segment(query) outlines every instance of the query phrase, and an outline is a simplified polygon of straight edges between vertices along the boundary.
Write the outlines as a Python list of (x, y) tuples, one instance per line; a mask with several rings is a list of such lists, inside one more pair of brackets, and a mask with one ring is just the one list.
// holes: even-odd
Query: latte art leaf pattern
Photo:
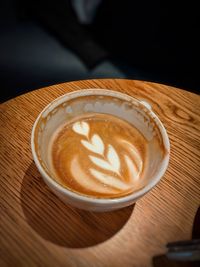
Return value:
[(85, 122), (77, 122), (73, 124), (73, 129), (76, 133), (86, 136), (88, 136), (89, 130), (89, 125)]
[(119, 169), (115, 167), (117, 166), (112, 165), (108, 162), (106, 160), (98, 158), (98, 157), (93, 156), (89, 156), (92, 162), (99, 167), (100, 167), (106, 170), (112, 171), (118, 174), (119, 174), (118, 170)]
[(110, 146), (109, 144), (108, 148), (108, 152), (107, 157), (109, 162), (113, 169), (115, 169), (118, 174), (119, 172), (120, 166), (120, 162), (119, 157), (116, 151), (111, 144)]
[(139, 173), (135, 164), (133, 164), (133, 163), (127, 155), (125, 155), (125, 160), (127, 164), (129, 171), (130, 175), (132, 176), (134, 180), (137, 180), (139, 176)]
[[(77, 122), (73, 125), (73, 129), (76, 133), (87, 136), (87, 140), (81, 140), (82, 145), (87, 149), (94, 153), (100, 154), (103, 157), (101, 158), (90, 155), (89, 156), (90, 160), (96, 165), (101, 168), (106, 170), (111, 171), (119, 175), (120, 175), (119, 171), (120, 167), (120, 162), (119, 157), (116, 151), (113, 146), (109, 144), (108, 147), (107, 157), (105, 159), (104, 154), (105, 146), (100, 136), (96, 134), (93, 135), (90, 140), (89, 140), (88, 136), (90, 128), (88, 123), (84, 122)], [(94, 175), (94, 170), (93, 173)]]
[(101, 152), (102, 156), (104, 152), (104, 144), (102, 140), (99, 135), (95, 134), (94, 134), (91, 139), (92, 144), (96, 147), (98, 147)]
[(105, 174), (94, 169), (92, 169), (90, 170), (92, 175), (96, 177), (99, 181), (105, 184), (121, 190), (121, 189), (125, 190), (129, 188), (130, 187), (118, 179), (115, 179), (117, 178), (107, 174)]
[(52, 166), (56, 179), (68, 188), (74, 191), (88, 196), (103, 197), (107, 198), (125, 195), (139, 189), (142, 185), (145, 172), (145, 164), (147, 147), (147, 143), (144, 137), (131, 125), (124, 121), (116, 117), (105, 114), (87, 114), (81, 116), (75, 120), (63, 126), (55, 136), (52, 143)]
[(85, 140), (81, 140), (81, 143), (89, 150), (95, 153), (97, 153), (101, 155), (105, 154), (104, 153), (104, 144), (102, 140), (99, 136), (95, 134), (95, 135), (92, 136), (91, 141), (91, 142)]

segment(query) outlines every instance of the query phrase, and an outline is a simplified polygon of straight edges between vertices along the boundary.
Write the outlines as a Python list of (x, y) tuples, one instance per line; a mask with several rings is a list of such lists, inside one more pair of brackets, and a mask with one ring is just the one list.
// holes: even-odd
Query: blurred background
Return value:
[(198, 93), (200, 86), (198, 68), (199, 48), (197, 39), (199, 34), (198, 21), (198, 10), (196, 1), (170, 1), (126, 0), (122, 1), (110, 0), (60, 0), (54, 1), (38, 0), (0, 0), (0, 71), (1, 101), (4, 101), (22, 93), (52, 84), (82, 79), (101, 78), (122, 78), (146, 80), (168, 84)]

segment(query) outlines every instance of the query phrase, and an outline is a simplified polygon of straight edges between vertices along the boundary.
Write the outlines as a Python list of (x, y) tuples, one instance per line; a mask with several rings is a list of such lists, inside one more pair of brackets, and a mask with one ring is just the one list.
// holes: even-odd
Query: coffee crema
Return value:
[(145, 168), (148, 155), (147, 151), (148, 147), (148, 142), (140, 132), (133, 126), (127, 122), (112, 115), (95, 113), (89, 113), (78, 117), (61, 126), (52, 137), (50, 149), (51, 161), (51, 165), (56, 181), (70, 190), (86, 196), (100, 198), (114, 198), (126, 195), (138, 190), (141, 186), (141, 181)]

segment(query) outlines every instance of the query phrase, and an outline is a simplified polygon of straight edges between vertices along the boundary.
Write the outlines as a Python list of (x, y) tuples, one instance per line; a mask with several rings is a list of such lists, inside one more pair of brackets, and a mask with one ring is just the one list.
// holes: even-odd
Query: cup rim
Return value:
[[(45, 106), (43, 110), (39, 114), (36, 119), (33, 125), (31, 135), (31, 145), (32, 155), (37, 168), (46, 181), (63, 194), (80, 201), (99, 205), (116, 203), (118, 204), (131, 201), (136, 200), (144, 195), (154, 187), (161, 179), (165, 173), (167, 169), (169, 163), (170, 149), (170, 144), (166, 129), (156, 114), (152, 110), (148, 105), (146, 105), (144, 100), (140, 100), (127, 94), (119, 92), (114, 90), (99, 88), (92, 88), (88, 89), (84, 89), (76, 90), (72, 92), (64, 94), (55, 99)], [(82, 96), (87, 96), (90, 95), (108, 95), (118, 97), (122, 99), (130, 101), (139, 102), (143, 107), (147, 109), (149, 114), (156, 124), (159, 129), (166, 152), (164, 157), (160, 165), (160, 170), (152, 178), (148, 184), (139, 190), (130, 194), (121, 197), (113, 198), (97, 198), (84, 195), (75, 192), (63, 186), (50, 177), (41, 164), (38, 158), (35, 147), (35, 132), (38, 123), (40, 119), (48, 109), (51, 106), (56, 106), (61, 104), (59, 100), (63, 100), (63, 102)], [(64, 99), (67, 98), (67, 100)]]

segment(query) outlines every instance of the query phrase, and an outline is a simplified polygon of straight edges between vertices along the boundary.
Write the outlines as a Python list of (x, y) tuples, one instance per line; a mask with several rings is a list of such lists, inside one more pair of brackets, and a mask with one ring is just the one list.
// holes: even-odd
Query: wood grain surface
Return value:
[[(0, 217), (0, 266), (27, 266), (50, 266), (91, 267), (129, 266), (140, 267), (155, 266), (152, 260), (155, 256), (165, 253), (165, 246), (167, 242), (191, 238), (192, 227), (195, 214), (200, 203), (200, 96), (175, 88), (159, 84), (147, 82), (126, 80), (113, 80), (94, 80), (80, 81), (60, 84), (34, 91), (10, 100), (0, 105)], [(79, 210), (63, 204), (47, 187), (42, 180), (33, 162), (30, 145), (30, 137), (33, 124), (40, 111), (51, 101), (62, 94), (84, 88), (104, 88), (116, 90), (133, 96), (148, 101), (167, 129), (171, 144), (171, 154), (169, 167), (163, 179), (156, 187), (133, 206), (117, 211), (105, 213), (96, 213)]]

